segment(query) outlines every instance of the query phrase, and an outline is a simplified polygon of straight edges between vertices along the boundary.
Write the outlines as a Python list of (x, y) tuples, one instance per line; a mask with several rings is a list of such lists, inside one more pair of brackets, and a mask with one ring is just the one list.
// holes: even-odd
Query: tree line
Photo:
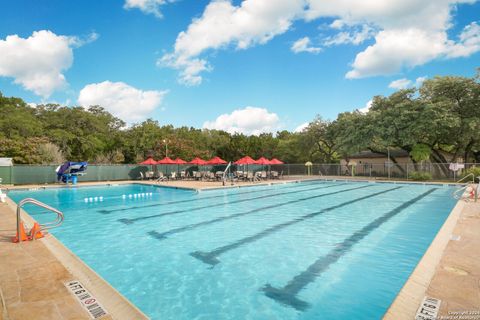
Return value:
[[(46, 164), (59, 163), (65, 160), (76, 161), (88, 161), (92, 163), (137, 163), (150, 156), (163, 158), (168, 144), (168, 155), (173, 158), (178, 157), (188, 160), (196, 156), (207, 158), (217, 155), (227, 160), (235, 160), (245, 155), (255, 157), (276, 157), (288, 163), (302, 163), (309, 161), (316, 163), (335, 163), (355, 153), (366, 150), (386, 155), (388, 150), (405, 150), (415, 164), (425, 160), (444, 163), (457, 161), (480, 162), (480, 92), (479, 75), (472, 78), (451, 76), (437, 77), (427, 80), (418, 88), (400, 90), (387, 97), (375, 96), (372, 100), (371, 108), (366, 112), (355, 111), (341, 113), (335, 120), (327, 120), (317, 115), (302, 132), (279, 131), (275, 134), (267, 133), (249, 136), (239, 133), (231, 134), (224, 131), (162, 125), (151, 119), (129, 126), (100, 106), (78, 107), (67, 107), (56, 104), (46, 104), (33, 107), (16, 97), (4, 97), (0, 92), (0, 157), (12, 157), (17, 164)], [(391, 161), (398, 163), (394, 156)]]

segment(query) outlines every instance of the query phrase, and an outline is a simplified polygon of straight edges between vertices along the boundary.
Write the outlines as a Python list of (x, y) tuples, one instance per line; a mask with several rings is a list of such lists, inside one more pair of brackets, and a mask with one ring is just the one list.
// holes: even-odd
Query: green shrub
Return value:
[[(471, 167), (468, 169), (463, 171), (463, 172), (460, 177), (461, 178), (463, 178), (468, 175), (472, 173), (473, 173), (474, 177), (476, 178), (480, 176), (480, 167), (477, 167), (473, 166), (475, 167)], [(476, 181), (478, 180), (477, 178)]]
[(409, 174), (409, 178), (415, 181), (427, 181), (432, 179), (432, 177), (431, 173), (428, 172), (414, 171)]

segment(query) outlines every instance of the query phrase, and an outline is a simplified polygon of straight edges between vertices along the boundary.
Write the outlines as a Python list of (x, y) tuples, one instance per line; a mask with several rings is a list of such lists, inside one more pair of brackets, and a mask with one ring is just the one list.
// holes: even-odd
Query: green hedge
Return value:
[(409, 174), (409, 178), (415, 181), (425, 181), (432, 180), (432, 174), (428, 172), (414, 171)]

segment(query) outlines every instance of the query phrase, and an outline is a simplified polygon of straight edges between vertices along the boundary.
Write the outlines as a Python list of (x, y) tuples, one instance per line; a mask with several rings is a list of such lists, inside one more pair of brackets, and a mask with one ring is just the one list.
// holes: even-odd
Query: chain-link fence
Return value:
[(426, 180), (451, 181), (457, 181), (465, 171), (472, 167), (480, 166), (480, 164), (470, 163), (464, 164), (464, 168), (457, 171), (450, 170), (450, 163), (426, 163), (422, 164), (402, 163), (391, 163), (390, 165), (386, 164), (359, 164), (355, 165), (331, 164), (314, 164), (310, 167), (303, 164), (289, 164), (283, 165), (284, 175), (302, 175), (325, 176), (356, 176), (372, 178), (392, 179), (404, 179), (411, 180), (423, 175)]
[[(232, 170), (258, 171), (267, 170), (273, 170), (284, 176), (310, 175), (315, 176), (357, 176), (370, 178), (395, 179), (413, 179), (420, 174), (427, 174), (427, 180), (450, 181), (457, 181), (464, 171), (478, 164), (470, 163), (464, 165), (464, 169), (454, 172), (449, 169), (449, 163), (428, 163), (415, 165), (410, 163), (392, 164), (358, 164), (354, 166), (338, 164), (314, 164), (309, 167), (302, 164), (290, 164), (266, 166), (257, 165), (243, 166), (233, 166)], [(133, 164), (126, 165), (89, 165), (86, 175), (79, 177), (78, 181), (104, 181), (127, 180), (140, 180), (140, 174), (149, 171), (160, 171), (167, 174), (173, 171), (190, 170), (213, 171), (224, 170), (225, 166), (217, 166), (199, 167), (188, 165), (158, 165), (154, 166)], [(0, 167), (0, 177), (4, 184), (47, 184), (56, 182), (56, 165), (16, 165), (9, 167)]]

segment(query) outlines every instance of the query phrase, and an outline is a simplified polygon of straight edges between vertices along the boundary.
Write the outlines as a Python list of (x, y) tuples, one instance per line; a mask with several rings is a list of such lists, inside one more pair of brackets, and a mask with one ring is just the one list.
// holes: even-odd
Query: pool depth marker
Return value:
[(117, 220), (126, 224), (133, 224), (135, 221), (156, 218), (164, 216), (172, 215), (180, 213), (196, 211), (209, 208), (222, 206), (244, 202), (255, 200), (268, 198), (288, 194), (292, 194), (302, 192), (315, 190), (333, 187), (335, 187), (343, 184), (329, 185), (325, 186), (306, 189), (299, 190), (265, 195), (246, 199), (242, 199), (229, 202), (224, 202), (197, 207), (161, 213), (153, 215), (134, 218), (124, 218)]
[(213, 219), (201, 222), (180, 227), (176, 228), (163, 232), (151, 231), (147, 233), (158, 240), (166, 239), (168, 235), (179, 233), (185, 231), (194, 229), (198, 227), (204, 226), (231, 219), (257, 212), (261, 210), (266, 210), (278, 207), (300, 202), (336, 194), (364, 188), (370, 187), (370, 184), (365, 186), (357, 187), (348, 189), (344, 189), (332, 192), (293, 200), (281, 203), (271, 205), (263, 207), (253, 209), (248, 211), (220, 217)]
[(321, 214), (347, 205), (392, 191), (402, 188), (401, 186), (393, 188), (357, 198), (323, 209), (319, 211), (308, 214), (283, 223), (272, 226), (256, 234), (244, 238), (227, 245), (220, 247), (208, 252), (196, 251), (189, 254), (207, 264), (214, 266), (220, 262), (217, 257), (225, 252), (229, 251), (245, 244), (256, 241), (268, 235), (287, 227), (315, 217)]
[(377, 218), (370, 223), (354, 233), (343, 241), (339, 243), (326, 255), (319, 258), (304, 271), (297, 275), (288, 282), (288, 284), (281, 288), (272, 287), (270, 284), (266, 284), (261, 290), (264, 291), (265, 295), (283, 304), (294, 308), (302, 312), (309, 307), (308, 303), (295, 296), (306, 286), (318, 277), (331, 265), (337, 261), (353, 247), (357, 243), (383, 224), (404, 210), (420, 200), (424, 198), (438, 188), (433, 188), (393, 209), (382, 216)]

